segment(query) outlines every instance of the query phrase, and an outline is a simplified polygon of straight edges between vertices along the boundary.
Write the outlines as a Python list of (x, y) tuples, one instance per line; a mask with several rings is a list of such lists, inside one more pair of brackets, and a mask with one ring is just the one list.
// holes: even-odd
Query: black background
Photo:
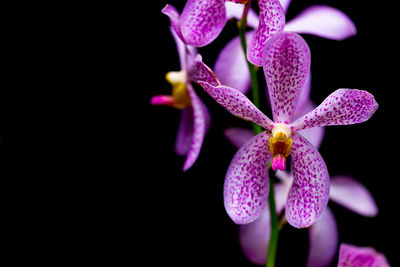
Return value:
[[(228, 165), (236, 150), (221, 134), (229, 126), (244, 126), (248, 124), (233, 117), (197, 87), (197, 91), (210, 110), (212, 122), (197, 162), (189, 171), (182, 173), (184, 158), (174, 155), (174, 144), (180, 111), (164, 107), (155, 107), (148, 104), (153, 95), (170, 93), (170, 86), (163, 78), (168, 71), (180, 70), (174, 41), (169, 31), (169, 19), (160, 12), (167, 1), (141, 1), (124, 4), (96, 2), (91, 3), (20, 1), (9, 1), (3, 8), (1, 41), (4, 47), (1, 52), (0, 125), (1, 259), (0, 266), (18, 266), (24, 263), (58, 266), (72, 264), (106, 263), (112, 266), (191, 266), (195, 265), (252, 266), (244, 257), (238, 244), (237, 227), (228, 217), (223, 206), (223, 182)], [(293, 0), (287, 14), (287, 21), (312, 4), (326, 4), (340, 9), (352, 18), (358, 30), (357, 36), (341, 42), (303, 35), (312, 50), (312, 99), (317, 104), (337, 88), (358, 88), (371, 92), (381, 106), (367, 123), (350, 126), (335, 126), (327, 128), (325, 138), (320, 149), (331, 175), (348, 174), (360, 181), (374, 194), (380, 213), (376, 218), (364, 218), (333, 203), (329, 204), (338, 220), (339, 241), (362, 246), (372, 246), (386, 255), (392, 266), (398, 266), (399, 232), (396, 218), (398, 209), (398, 133), (397, 129), (398, 53), (396, 12), (388, 3), (377, 4), (373, 1), (341, 1)], [(307, 230), (297, 230), (287, 225), (281, 232), (278, 248), (277, 266), (304, 266), (308, 248)], [(210, 45), (199, 49), (205, 63), (212, 67), (221, 48), (237, 34), (235, 22), (228, 22), (222, 34)], [(186, 1), (169, 1), (181, 11)], [(261, 109), (269, 115), (265, 100)]]

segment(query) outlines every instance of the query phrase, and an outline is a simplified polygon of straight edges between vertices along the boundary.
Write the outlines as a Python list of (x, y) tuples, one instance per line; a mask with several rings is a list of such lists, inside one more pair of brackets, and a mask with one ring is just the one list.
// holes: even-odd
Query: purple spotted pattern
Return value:
[(365, 91), (354, 89), (338, 89), (330, 95), (316, 108), (291, 124), (292, 128), (296, 130), (332, 125), (345, 125), (361, 123), (367, 120), (371, 117), (378, 107), (373, 95)]
[(271, 103), (274, 121), (279, 123), (281, 122), (290, 123), (292, 119), (301, 91), (309, 75), (310, 65), (310, 50), (306, 42), (297, 33), (276, 33), (270, 40), (265, 47), (263, 54), (263, 68)]
[(374, 248), (370, 247), (360, 247), (348, 244), (343, 243), (340, 247), (338, 267), (390, 267), (390, 266), (386, 258), (382, 253), (378, 253)]
[(183, 167), (183, 171), (188, 170), (194, 163), (199, 155), (200, 151), (204, 138), (209, 126), (210, 117), (208, 112), (206, 108), (200, 99), (195, 92), (191, 84), (187, 84), (187, 89), (191, 100), (193, 111), (193, 133), (192, 138), (187, 156)]
[(238, 224), (244, 224), (252, 222), (259, 217), (266, 204), (269, 190), (268, 167), (268, 162), (270, 155), (268, 141), (271, 135), (265, 131), (254, 137), (239, 150), (234, 157), (228, 169), (225, 180), (224, 189), (224, 204), (227, 212), (234, 222)]
[(194, 62), (190, 69), (188, 74), (191, 80), (195, 82), (198, 81), (203, 81), (215, 86), (221, 85), (220, 84), (220, 83), (215, 75), (211, 69), (206, 65), (202, 62), (202, 58), (200, 54), (199, 53), (196, 57)]
[(199, 47), (204, 46), (210, 43), (219, 35), (226, 23), (225, 4), (225, 0), (188, 0), (182, 12), (180, 19), (180, 29), (185, 42), (187, 44)]
[(298, 134), (293, 134), (292, 136), (293, 142), (291, 152), (293, 168), (294, 179), (288, 195), (286, 206), (285, 214), (288, 221), (292, 226), (299, 228), (303, 228), (311, 226), (321, 215), (325, 209), (327, 205), (329, 197), (329, 176), (327, 168), (323, 159), (316, 148), (312, 145), (303, 137)]
[(216, 101), (234, 115), (244, 119), (249, 120), (259, 125), (268, 130), (272, 130), (274, 123), (255, 106), (244, 94), (237, 90), (233, 88), (226, 86), (214, 86), (206, 82), (198, 81), (197, 83), (201, 85), (208, 94)]
[(259, 20), (259, 25), (254, 36), (251, 40), (247, 48), (247, 56), (249, 61), (253, 64), (258, 66), (262, 66), (262, 53), (268, 39), (275, 33), (283, 31), (285, 23), (285, 13), (279, 1), (277, 0), (258, 0), (259, 7), (260, 11)]

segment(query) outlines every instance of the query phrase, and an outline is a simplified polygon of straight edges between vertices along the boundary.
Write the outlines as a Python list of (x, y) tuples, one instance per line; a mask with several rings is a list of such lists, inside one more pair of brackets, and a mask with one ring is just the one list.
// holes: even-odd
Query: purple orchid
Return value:
[[(329, 265), (335, 256), (338, 243), (338, 233), (335, 218), (331, 210), (327, 207), (321, 217), (309, 229), (310, 248), (306, 267), (325, 267)], [(335, 202), (361, 215), (368, 217), (373, 217), (377, 215), (378, 211), (375, 201), (369, 191), (361, 184), (351, 177), (345, 176), (336, 176), (331, 178), (330, 185), (330, 200)], [(239, 231), (239, 238), (242, 249), (245, 255), (252, 263), (264, 265), (266, 261), (266, 255), (265, 251), (268, 251), (270, 232), (270, 213), (268, 205), (262, 212), (259, 218), (253, 222), (245, 225), (241, 225)], [(281, 215), (284, 209), (287, 198), (293, 178), (293, 173), (278, 171), (275, 173), (281, 182), (274, 186), (277, 214)], [(251, 130), (239, 128), (230, 128), (225, 131), (225, 135), (232, 143), (235, 147), (239, 148), (247, 143), (254, 135)], [(301, 130), (297, 132), (307, 139), (314, 147), (319, 148), (323, 138), (324, 132), (324, 127), (316, 127), (311, 129)], [(315, 108), (310, 99), (307, 103), (301, 104), (300, 100), (294, 118), (298, 118)]]
[(173, 30), (174, 29), (170, 29), (176, 43), (181, 67), (180, 71), (167, 73), (166, 77), (167, 81), (171, 83), (172, 87), (172, 95), (162, 95), (154, 96), (151, 100), (151, 104), (156, 105), (164, 105), (173, 107), (181, 110), (181, 118), (178, 130), (175, 146), (175, 150), (178, 155), (186, 155), (186, 159), (183, 168), (184, 171), (190, 168), (196, 160), (200, 152), (204, 137), (209, 127), (210, 117), (207, 109), (195, 92), (191, 83), (196, 80), (202, 80), (215, 85), (219, 85), (219, 83), (209, 68), (201, 62), (201, 57), (197, 52), (195, 48), (184, 44)]
[(282, 32), (274, 35), (268, 40), (263, 55), (263, 67), (270, 97), (273, 116), (273, 121), (260, 111), (246, 96), (236, 89), (222, 85), (216, 86), (204, 81), (197, 81), (207, 93), (234, 115), (258, 124), (266, 130), (254, 137), (239, 149), (231, 162), (226, 175), (224, 187), (224, 202), (227, 212), (234, 222), (240, 224), (247, 224), (257, 219), (266, 205), (269, 190), (268, 173), (268, 160), (272, 157), (272, 166), (284, 170), (286, 158), (291, 154), (294, 179), (289, 192), (285, 212), (288, 222), (293, 226), (298, 228), (309, 227), (321, 216), (327, 204), (329, 197), (329, 174), (324, 161), (317, 149), (297, 132), (300, 130), (331, 125), (346, 125), (364, 122), (372, 116), (378, 106), (373, 96), (365, 91), (353, 89), (340, 89), (331, 94), (315, 109), (292, 122), (294, 110), (297, 104), (301, 90), (309, 74), (310, 68), (310, 49), (302, 37), (295, 33), (287, 32)]
[(339, 257), (338, 267), (390, 267), (390, 266), (386, 258), (382, 253), (378, 253), (374, 248), (370, 247), (358, 247), (353, 245), (347, 244), (341, 244), (340, 248)]
[[(314, 5), (307, 8), (296, 17), (286, 23), (283, 21), (284, 27), (280, 23), (279, 29), (274, 32), (287, 31), (314, 35), (325, 38), (336, 40), (342, 40), (350, 37), (356, 34), (357, 30), (351, 19), (341, 11), (329, 6), (321, 5)], [(250, 84), (250, 76), (246, 60), (240, 41), (239, 36), (233, 39), (223, 48), (216, 61), (214, 69), (217, 76), (222, 83), (237, 89), (244, 93), (248, 91)], [(247, 22), (249, 27), (258, 30), (247, 33), (246, 38), (249, 44), (247, 51), (248, 58), (251, 63), (260, 66), (262, 65), (262, 50), (268, 38), (272, 35), (268, 24), (258, 22), (265, 20), (265, 12), (260, 14), (260, 18), (252, 9), (249, 10)], [(244, 6), (232, 3), (226, 3), (226, 13), (228, 18), (241, 18)], [(283, 10), (278, 7), (278, 1), (274, 2), (273, 9), (262, 8), (268, 13), (278, 12), (283, 17), (290, 3), (290, 0), (281, 0), (280, 3), (283, 8)], [(258, 5), (265, 5), (265, 2), (260, 1)]]

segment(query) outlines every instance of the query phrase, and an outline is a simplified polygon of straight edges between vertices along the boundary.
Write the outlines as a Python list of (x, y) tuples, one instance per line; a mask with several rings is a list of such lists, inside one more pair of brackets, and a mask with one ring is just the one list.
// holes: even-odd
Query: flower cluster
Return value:
[[(226, 174), (223, 193), (225, 209), (233, 222), (240, 225), (240, 241), (245, 255), (252, 263), (265, 264), (269, 256), (267, 252), (272, 243), (271, 233), (279, 230), (271, 224), (276, 216), (296, 228), (309, 228), (310, 247), (307, 266), (328, 266), (333, 259), (338, 245), (337, 224), (332, 212), (327, 206), (329, 199), (361, 215), (369, 217), (376, 216), (378, 209), (370, 192), (354, 178), (345, 175), (330, 177), (327, 165), (318, 150), (323, 139), (326, 126), (358, 124), (367, 121), (379, 107), (373, 95), (364, 90), (341, 88), (333, 92), (317, 107), (310, 98), (311, 62), (311, 49), (300, 34), (310, 34), (333, 40), (343, 40), (356, 34), (356, 29), (351, 19), (341, 11), (325, 5), (318, 5), (307, 8), (291, 21), (286, 22), (285, 16), (290, 0), (258, 0), (258, 15), (250, 6), (250, 0), (188, 0), (181, 13), (168, 3), (162, 12), (169, 17), (171, 24), (170, 30), (177, 46), (181, 69), (165, 75), (172, 88), (171, 94), (154, 96), (151, 100), (152, 105), (164, 105), (181, 110), (181, 118), (175, 145), (176, 154), (187, 156), (182, 170), (187, 171), (195, 162), (198, 157), (211, 121), (209, 111), (196, 92), (202, 88), (214, 100), (235, 116), (258, 125), (260, 130), (251, 131), (238, 128), (228, 128), (224, 134), (238, 149), (230, 164)], [(342, 244), (340, 251), (339, 266), (389, 266), (384, 256), (371, 249)], [(197, 48), (206, 46), (216, 39), (230, 19), (239, 20), (239, 36), (230, 41), (221, 51), (212, 69), (203, 62)], [(273, 119), (260, 110), (259, 106), (245, 95), (258, 79), (255, 69), (262, 66), (267, 89), (267, 94)], [(279, 182), (270, 182), (270, 175), (277, 177)]]

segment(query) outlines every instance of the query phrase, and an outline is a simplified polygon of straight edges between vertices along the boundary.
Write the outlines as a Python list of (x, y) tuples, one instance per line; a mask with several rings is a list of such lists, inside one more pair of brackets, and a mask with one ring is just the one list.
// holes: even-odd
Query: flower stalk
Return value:
[(271, 232), (268, 250), (266, 265), (266, 267), (273, 267), (275, 266), (275, 262), (277, 247), (279, 232), (279, 227), (278, 216), (276, 210), (275, 198), (274, 189), (274, 184), (273, 179), (268, 180), (270, 184), (269, 193), (269, 204), (270, 214), (271, 228)]

